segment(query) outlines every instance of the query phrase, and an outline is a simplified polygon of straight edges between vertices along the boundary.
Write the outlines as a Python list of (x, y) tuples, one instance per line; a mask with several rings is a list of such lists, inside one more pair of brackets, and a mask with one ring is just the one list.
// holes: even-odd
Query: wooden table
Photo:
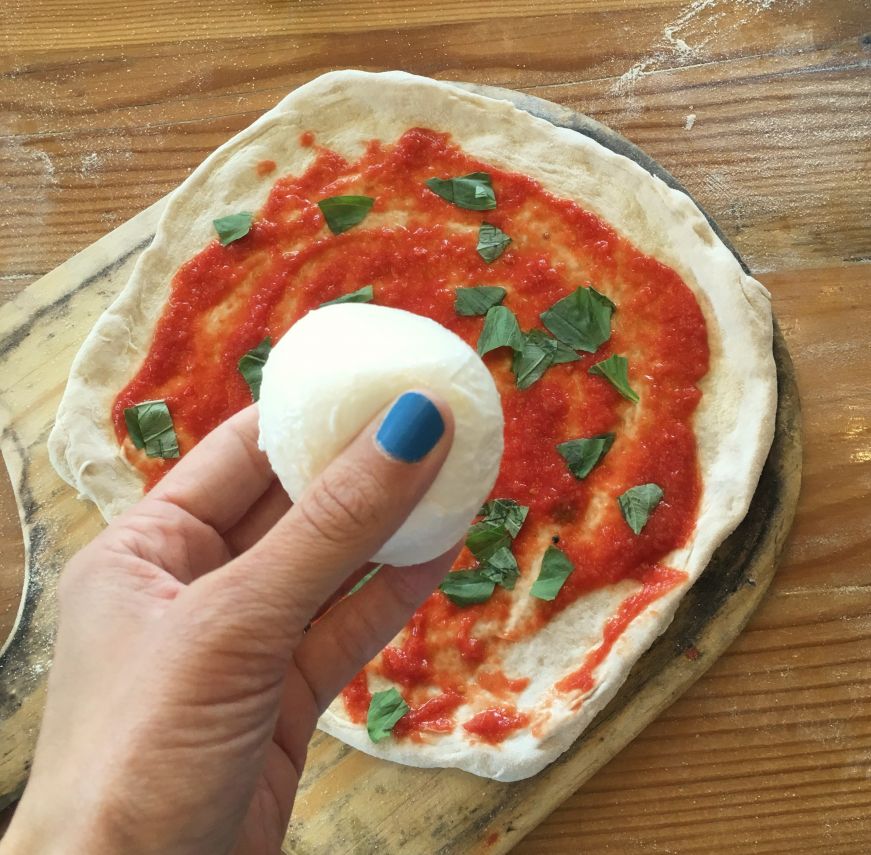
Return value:
[[(473, 81), (523, 90), (588, 113), (629, 137), (668, 168), (715, 218), (769, 290), (794, 359), (804, 406), (806, 455), (803, 493), (790, 546), (765, 602), (737, 642), (688, 693), (530, 835), (515, 851), (525, 853), (865, 853), (871, 833), (871, 337), (871, 207), (869, 197), (871, 10), (864, 0), (638, 0), (491, 0), (428, 2), (163, 0), (137, 4), (105, 0), (6, 0), (0, 10), (0, 301), (5, 301), (52, 268), (175, 187), (204, 156), (301, 82), (334, 67), (399, 68), (440, 78)], [(12, 622), (20, 585), (21, 548), (12, 496), (5, 480), (0, 486), (0, 635)]]

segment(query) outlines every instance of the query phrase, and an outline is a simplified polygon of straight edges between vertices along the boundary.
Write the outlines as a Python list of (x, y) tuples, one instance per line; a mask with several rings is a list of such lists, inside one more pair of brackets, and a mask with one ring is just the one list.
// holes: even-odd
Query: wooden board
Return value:
[[(508, 785), (482, 780), (454, 770), (416, 770), (377, 761), (319, 733), (314, 739), (285, 850), (297, 852), (344, 851), (504, 851), (630, 740), (713, 662), (741, 629), (769, 583), (792, 518), (798, 491), (801, 459), (799, 407), (788, 353), (778, 332), (776, 346), (780, 392), (776, 439), (748, 518), (721, 549), (680, 608), (673, 625), (636, 666), (623, 689), (569, 753), (533, 780)], [(19, 503), (25, 536), (27, 583), (16, 631), (0, 658), (2, 741), (0, 792), (11, 796), (21, 784), (34, 740), (54, 624), (53, 582), (66, 557), (100, 528), (96, 512), (73, 497), (48, 466), (44, 445), (70, 361), (87, 329), (127, 278), (137, 256), (147, 244), (163, 203), (158, 203), (36, 283), (9, 306), (0, 325), (0, 358), (5, 369), (0, 394), (6, 426), (1, 443)], [(485, 88), (486, 93), (510, 98), (526, 110), (586, 134), (640, 162), (675, 186), (671, 177), (628, 142), (587, 118), (539, 99)]]

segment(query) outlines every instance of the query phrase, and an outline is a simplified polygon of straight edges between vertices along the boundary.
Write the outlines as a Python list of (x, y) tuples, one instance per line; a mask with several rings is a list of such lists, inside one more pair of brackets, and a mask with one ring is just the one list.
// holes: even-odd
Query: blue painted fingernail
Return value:
[(414, 463), (425, 457), (435, 446), (443, 434), (445, 426), (441, 415), (435, 405), (425, 396), (416, 392), (406, 392), (397, 399), (383, 420), (376, 435), (376, 442), (388, 455), (403, 462)]

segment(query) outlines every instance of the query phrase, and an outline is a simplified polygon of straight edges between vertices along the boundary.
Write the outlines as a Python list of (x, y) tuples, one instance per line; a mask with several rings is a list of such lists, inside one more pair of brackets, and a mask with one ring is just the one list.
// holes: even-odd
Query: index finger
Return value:
[(258, 406), (253, 404), (233, 416), (209, 434), (178, 462), (149, 493), (149, 497), (174, 504), (222, 533), (236, 524), (266, 490), (275, 477), (265, 455), (257, 446), (258, 430)]

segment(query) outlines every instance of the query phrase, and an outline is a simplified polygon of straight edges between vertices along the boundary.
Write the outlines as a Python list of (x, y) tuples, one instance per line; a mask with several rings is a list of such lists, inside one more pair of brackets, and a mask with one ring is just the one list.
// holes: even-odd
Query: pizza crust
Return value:
[[(367, 139), (391, 141), (416, 124), (449, 133), (466, 153), (495, 166), (532, 177), (557, 196), (573, 199), (608, 223), (641, 250), (673, 268), (696, 295), (707, 322), (711, 361), (694, 421), (703, 486), (695, 535), (685, 547), (665, 557), (668, 565), (685, 571), (688, 579), (642, 612), (628, 627), (598, 669), (596, 686), (586, 698), (559, 695), (547, 687), (578, 666), (582, 648), (533, 636), (517, 653), (516, 672), (537, 675), (516, 701), (519, 709), (535, 708), (538, 737), (525, 730), (494, 746), (476, 743), (456, 732), (430, 740), (371, 742), (364, 728), (349, 722), (340, 700), (324, 713), (318, 727), (369, 754), (416, 766), (452, 766), (506, 782), (533, 775), (565, 751), (622, 684), (633, 664), (667, 626), (681, 597), (707, 565), (714, 550), (745, 516), (773, 437), (776, 400), (770, 297), (762, 285), (745, 273), (693, 202), (632, 161), (571, 130), (555, 127), (504, 102), (476, 95), (449, 84), (398, 72), (374, 73), (343, 71), (326, 74), (298, 89), (207, 158), (172, 195), (150, 246), (141, 256), (125, 289), (97, 322), (77, 355), (49, 442), (50, 457), (59, 474), (110, 519), (142, 497), (142, 478), (121, 456), (109, 415), (114, 397), (139, 368), (168, 295), (173, 272), (213, 238), (212, 219), (241, 209), (258, 210), (272, 186), (255, 178), (255, 165), (264, 158), (276, 161), (276, 175), (304, 172), (314, 154), (297, 143), (302, 131), (313, 130), (319, 143), (353, 160), (361, 155)], [(601, 624), (636, 585), (624, 582), (573, 603), (548, 628), (555, 641), (601, 638)]]

